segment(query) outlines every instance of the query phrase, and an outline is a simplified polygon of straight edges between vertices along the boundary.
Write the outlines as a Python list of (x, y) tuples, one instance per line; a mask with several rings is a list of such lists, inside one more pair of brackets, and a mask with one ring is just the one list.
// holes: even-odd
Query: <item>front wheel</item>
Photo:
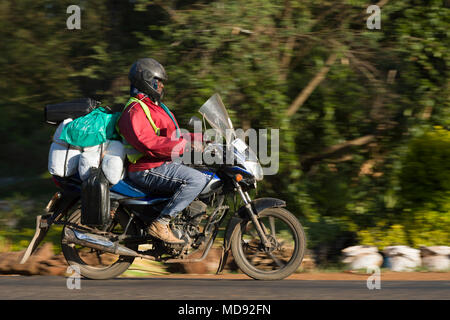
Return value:
[(244, 273), (253, 278), (259, 280), (280, 280), (290, 275), (298, 269), (303, 259), (306, 243), (306, 238), (301, 224), (293, 214), (282, 208), (268, 208), (258, 213), (258, 220), (262, 227), (270, 244), (268, 248), (264, 247), (251, 220), (244, 221), (236, 227), (231, 238), (231, 248), (236, 264)]

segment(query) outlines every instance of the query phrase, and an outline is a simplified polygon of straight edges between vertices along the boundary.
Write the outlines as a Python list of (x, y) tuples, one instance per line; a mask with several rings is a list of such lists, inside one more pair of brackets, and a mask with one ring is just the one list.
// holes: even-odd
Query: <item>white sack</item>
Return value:
[(108, 141), (108, 142), (102, 164), (102, 169), (108, 181), (113, 185), (117, 184), (123, 177), (124, 169), (125, 150), (123, 144), (119, 141), (113, 140)]
[(385, 255), (389, 258), (390, 266), (391, 270), (399, 272), (402, 271), (411, 271), (415, 268), (421, 266), (421, 262), (420, 251), (406, 246), (392, 246), (384, 248)]
[(420, 261), (420, 251), (417, 249), (402, 245), (399, 245), (395, 246), (391, 246), (385, 247), (384, 252), (387, 256), (404, 256), (409, 257), (414, 260), (415, 259), (419, 259)]
[[(53, 137), (53, 141), (50, 147), (49, 155), (48, 160), (48, 170), (50, 174), (63, 177), (68, 176), (75, 174), (78, 167), (79, 158), (81, 153), (81, 151), (72, 147), (73, 148), (69, 148), (69, 145), (65, 142), (59, 139), (60, 136), (65, 125), (66, 125), (73, 120), (69, 118), (63, 121), (58, 127)], [(66, 161), (67, 156), (67, 163), (66, 172), (64, 172)]]
[(343, 261), (348, 266), (350, 270), (366, 269), (370, 268), (379, 267), (383, 264), (383, 259), (382, 255), (378, 253), (377, 247), (373, 246), (352, 246), (344, 249), (342, 251), (345, 257)]
[(450, 254), (450, 247), (448, 246), (430, 246), (426, 247), (422, 247), (420, 248), (422, 257), (432, 255), (436, 255), (449, 256)]
[(355, 256), (353, 256), (348, 257), (342, 261), (347, 264), (350, 270), (366, 269), (371, 268), (379, 267), (381, 266), (383, 262), (383, 258), (381, 254), (377, 253), (372, 253), (368, 254), (364, 254)]
[(89, 177), (89, 172), (91, 167), (99, 168), (100, 158), (100, 153), (101, 149), (99, 148), (98, 147), (98, 151), (90, 152), (85, 152), (81, 153), (78, 166), (78, 172), (81, 179), (83, 181), (87, 180)]
[(446, 246), (430, 246), (428, 247), (422, 247), (420, 248), (422, 259), (422, 265), (428, 269), (432, 271), (446, 271), (450, 269), (450, 247)]
[(392, 271), (399, 272), (410, 271), (414, 271), (414, 268), (418, 267), (422, 264), (403, 256), (395, 256), (393, 257), (389, 257), (389, 262), (390, 268)]
[(113, 185), (117, 184), (123, 177), (124, 169), (124, 164), (123, 160), (119, 157), (113, 156), (106, 154), (103, 159), (102, 165), (102, 169), (105, 176), (109, 182)]
[(123, 161), (125, 158), (125, 150), (124, 146), (120, 141), (116, 140), (108, 140), (107, 143), (107, 145), (105, 149), (105, 154), (118, 157), (122, 159)]
[(358, 246), (354, 246), (348, 247), (342, 250), (343, 254), (346, 256), (355, 256), (363, 254), (367, 254), (378, 253), (378, 251), (377, 247), (373, 246), (368, 246), (356, 245)]
[[(103, 146), (103, 150), (104, 154), (101, 167), (108, 181), (113, 185), (119, 182), (123, 178), (124, 168), (125, 150), (123, 145), (120, 141), (112, 140), (108, 140)], [(82, 181), (88, 179), (89, 175), (89, 169), (92, 167), (98, 168), (100, 161), (100, 154), (102, 150), (101, 145), (84, 148), (84, 152), (81, 154), (78, 169), (79, 174)]]
[(95, 146), (87, 147), (83, 147), (83, 152), (99, 152), (101, 149), (101, 145), (97, 145)]
[(429, 256), (422, 258), (422, 265), (428, 269), (432, 271), (448, 271), (450, 268), (450, 258), (447, 256), (439, 255), (435, 255), (437, 256)]

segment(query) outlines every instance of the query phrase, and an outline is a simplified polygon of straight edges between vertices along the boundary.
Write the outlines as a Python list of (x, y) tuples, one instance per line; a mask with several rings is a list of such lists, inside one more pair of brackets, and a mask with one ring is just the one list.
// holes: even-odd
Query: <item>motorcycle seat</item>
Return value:
[[(153, 203), (169, 200), (171, 195), (154, 195), (146, 193), (133, 184), (126, 176), (125, 178), (121, 180), (110, 188), (111, 192), (119, 194), (126, 197), (134, 198), (138, 198), (141, 200)], [(78, 173), (72, 176), (64, 178), (56, 176), (52, 178), (65, 188), (69, 186), (75, 186), (78, 191), (82, 183)]]
[(121, 180), (116, 184), (111, 187), (110, 190), (116, 193), (118, 193), (125, 196), (137, 198), (142, 198), (148, 196), (150, 196), (132, 184), (132, 182), (125, 178), (125, 179)]
[(152, 200), (156, 201), (158, 200), (162, 201), (169, 200), (171, 196), (161, 195), (154, 195), (146, 193), (141, 190), (132, 183), (128, 178), (124, 178), (116, 184), (110, 188), (110, 191), (129, 197), (136, 198), (145, 198), (141, 200), (148, 200), (146, 201)]

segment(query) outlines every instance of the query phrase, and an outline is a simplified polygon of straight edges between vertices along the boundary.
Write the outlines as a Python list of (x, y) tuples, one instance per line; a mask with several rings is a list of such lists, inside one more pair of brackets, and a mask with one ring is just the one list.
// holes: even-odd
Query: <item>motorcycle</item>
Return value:
[[(136, 258), (140, 258), (167, 263), (178, 263), (199, 262), (205, 259), (224, 225), (222, 253), (217, 273), (222, 271), (231, 250), (237, 267), (251, 278), (262, 280), (278, 280), (289, 276), (299, 268), (305, 252), (306, 238), (302, 226), (296, 217), (286, 209), (286, 202), (275, 198), (250, 199), (249, 191), (257, 188), (257, 182), (263, 179), (263, 171), (256, 155), (243, 140), (236, 137), (231, 121), (219, 95), (215, 94), (198, 110), (203, 117), (221, 136), (226, 138), (226, 143), (208, 142), (203, 149), (203, 154), (224, 159), (232, 158), (232, 162), (195, 163), (191, 166), (209, 176), (209, 182), (195, 200), (171, 221), (170, 226), (174, 234), (180, 239), (185, 240), (183, 244), (168, 244), (148, 234), (147, 228), (170, 199), (170, 195), (153, 195), (142, 192), (126, 177), (109, 189), (110, 206), (109, 215), (100, 226), (83, 224), (81, 200), (82, 182), (77, 176), (62, 178), (53, 175), (53, 180), (59, 188), (46, 207), (47, 214), (37, 216), (36, 231), (20, 263), (25, 263), (41, 242), (52, 225), (62, 225), (61, 246), (63, 254), (69, 265), (77, 268), (83, 277), (91, 279), (109, 279), (117, 277), (126, 271)], [(189, 258), (195, 252), (201, 252), (200, 258)], [(190, 121), (191, 125), (200, 120), (194, 116)]]

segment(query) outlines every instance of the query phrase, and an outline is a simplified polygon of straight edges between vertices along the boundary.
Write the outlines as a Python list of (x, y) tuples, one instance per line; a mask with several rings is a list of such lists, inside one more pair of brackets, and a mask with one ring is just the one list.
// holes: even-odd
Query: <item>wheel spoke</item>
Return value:
[(249, 233), (253, 238), (254, 239), (259, 237), (255, 229), (251, 229), (250, 228)]
[(280, 221), (276, 221), (279, 217), (268, 215), (259, 218), (258, 221), (271, 246), (265, 248), (261, 245), (259, 235), (255, 227), (252, 223), (249, 223), (243, 232), (242, 236), (242, 240), (246, 239), (242, 244), (247, 261), (255, 268), (262, 271), (277, 270), (281, 270), (288, 266), (292, 258), (291, 246), (295, 247), (294, 239), (291, 238), (292, 230), (288, 224), (282, 219)]
[(102, 259), (101, 256), (101, 252), (100, 252), (97, 250), (96, 252), (97, 258), (99, 262), (99, 265), (103, 265)]
[(275, 223), (274, 218), (271, 216), (269, 216), (270, 229), (271, 231), (272, 236), (276, 239)]
[(268, 252), (267, 255), (281, 268), (285, 266), (285, 264), (281, 262), (281, 260), (276, 257), (272, 252)]
[[(259, 224), (257, 230), (253, 224), (246, 221), (241, 224), (241, 228), (237, 229), (231, 243), (231, 249), (237, 265), (242, 271), (251, 277), (256, 279), (271, 280), (282, 279), (295, 272), (300, 265), (305, 248), (305, 237), (301, 225), (293, 215), (288, 211), (282, 208), (267, 208), (258, 213), (257, 220)], [(263, 245), (257, 231), (261, 231), (265, 235), (267, 242)], [(259, 246), (254, 250), (250, 249), (249, 246), (256, 244)], [(245, 239), (245, 244), (242, 240)]]

